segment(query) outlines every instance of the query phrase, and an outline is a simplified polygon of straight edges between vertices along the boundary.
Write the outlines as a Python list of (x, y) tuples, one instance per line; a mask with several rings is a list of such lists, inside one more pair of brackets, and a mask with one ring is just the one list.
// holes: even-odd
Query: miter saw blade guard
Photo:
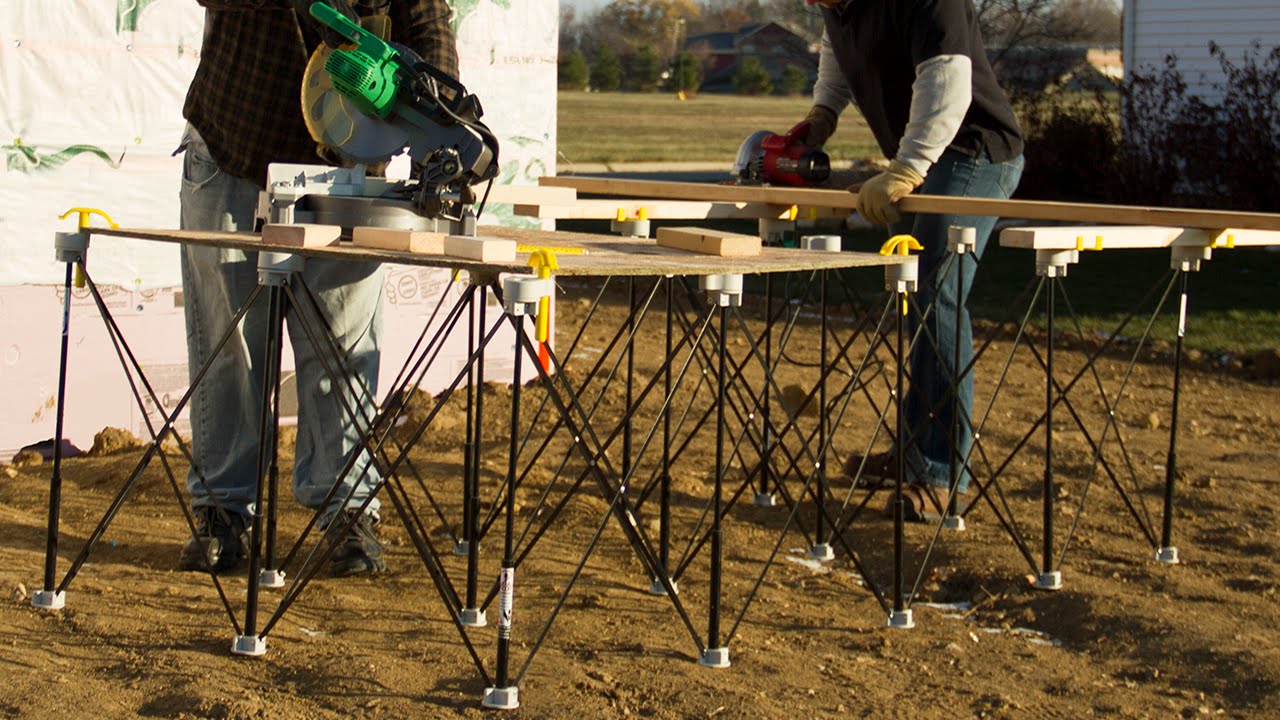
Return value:
[(311, 14), (352, 42), (335, 50), (322, 46), (312, 55), (305, 72), (302, 91), (303, 114), (311, 137), (344, 162), (376, 168), (403, 150), (411, 158), (412, 177), (403, 193), (422, 216), (458, 219), (477, 198), (471, 186), (494, 178), (499, 174), (497, 138), (480, 119), (483, 113), (480, 102), (459, 83), (403, 45), (386, 42), (318, 1), (311, 6)]

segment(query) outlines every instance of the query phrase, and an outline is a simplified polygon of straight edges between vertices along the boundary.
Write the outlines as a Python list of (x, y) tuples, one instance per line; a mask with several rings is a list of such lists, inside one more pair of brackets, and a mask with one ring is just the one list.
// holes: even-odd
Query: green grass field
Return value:
[[(695, 95), (683, 101), (668, 93), (604, 93), (564, 92), (558, 93), (558, 162), (563, 168), (576, 163), (694, 162), (722, 162), (728, 171), (743, 140), (755, 130), (765, 129), (783, 134), (807, 114), (811, 100), (806, 97), (743, 97), (727, 95)], [(826, 149), (834, 161), (852, 159), (880, 153), (867, 127), (855, 113), (850, 113)]]
[[(722, 163), (727, 172), (743, 139), (758, 128), (783, 133), (808, 112), (809, 98), (751, 97), (700, 95), (681, 101), (668, 94), (561, 92), (558, 97), (559, 164), (562, 173), (576, 163), (697, 162)], [(1192, 275), (1187, 346), (1207, 351), (1253, 352), (1280, 344), (1280, 252), (1246, 248), (1216, 251), (1200, 272)], [(1084, 253), (1079, 265), (1072, 268), (1065, 282), (1081, 324), (1087, 332), (1111, 332), (1143, 294), (1169, 269), (1168, 251), (1106, 251), (1102, 253)], [(976, 317), (999, 321), (1007, 317), (1009, 304), (1031, 277), (1033, 258), (1029, 252), (1000, 248), (993, 240), (986, 255), (971, 306)], [(848, 112), (827, 150), (834, 161), (880, 155), (871, 136), (855, 112)], [(1177, 334), (1174, 319), (1167, 312), (1152, 327), (1154, 338), (1171, 342)], [(846, 237), (846, 247), (878, 248), (877, 237)], [(1124, 335), (1139, 335), (1144, 319), (1126, 328)], [(608, 227), (574, 226), (565, 223), (565, 228), (608, 232)], [(751, 233), (752, 227), (740, 224), (732, 229)], [(875, 292), (874, 277), (865, 289)]]

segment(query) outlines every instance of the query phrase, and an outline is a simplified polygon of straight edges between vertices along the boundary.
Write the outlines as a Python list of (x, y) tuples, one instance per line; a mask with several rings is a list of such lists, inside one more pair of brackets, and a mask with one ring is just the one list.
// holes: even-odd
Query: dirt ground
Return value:
[[(908, 525), (903, 562), (915, 628), (891, 630), (873, 588), (893, 602), (893, 526), (881, 511), (889, 491), (852, 488), (847, 478), (832, 478), (829, 513), (866, 504), (843, 531), (832, 562), (809, 559), (816, 512), (811, 497), (792, 509), (755, 507), (747, 480), (761, 455), (747, 440), (726, 459), (720, 642), (729, 637), (730, 668), (707, 668), (697, 663), (708, 632), (711, 542), (698, 543), (677, 584), (687, 625), (669, 598), (651, 594), (648, 575), (566, 432), (556, 434), (516, 491), (515, 531), (551, 520), (535, 544), (525, 535), (515, 583), (510, 677), (519, 677), (521, 707), (511, 717), (793, 718), (798, 717), (1280, 717), (1279, 567), (1280, 388), (1204, 361), (1190, 363), (1183, 381), (1173, 535), (1182, 564), (1154, 563), (1170, 424), (1171, 358), (1167, 348), (1143, 348), (1131, 373), (1123, 353), (1108, 351), (1067, 395), (1089, 433), (1082, 432), (1064, 406), (1055, 411), (1055, 551), (1061, 553), (1062, 590), (1036, 590), (1027, 579), (1040, 561), (1044, 432), (1035, 430), (967, 516), (964, 532)], [(229, 614), (210, 576), (174, 570), (187, 525), (161, 463), (152, 461), (66, 592), (65, 610), (33, 610), (30, 597), (42, 584), (51, 465), (8, 466), (0, 481), (0, 717), (501, 717), (479, 705), (486, 685), (398, 513), (383, 501), (389, 571), (375, 578), (315, 579), (271, 628), (263, 658), (234, 657), (227, 649), (246, 615), (244, 571), (219, 577)], [(404, 487), (454, 588), (465, 596), (466, 558), (452, 552), (459, 526), (465, 403), (458, 393), (439, 412), (411, 455), (423, 484), (401, 472)], [(689, 418), (675, 430), (677, 441), (694, 438), (672, 465), (671, 566), (704, 535), (717, 458), (713, 418), (691, 430), (711, 402), (697, 361), (672, 406)], [(137, 450), (71, 459), (64, 464), (59, 580), (143, 454)], [(894, 364), (882, 349), (845, 402), (850, 365), (830, 379), (827, 416), (835, 423), (831, 467), (871, 444), (879, 407), (887, 400)], [(1029, 348), (1019, 346), (982, 435), (983, 450), (998, 467), (1032, 428), (1044, 405), (1044, 373)], [(510, 386), (493, 382), (485, 392), (481, 515), (495, 518), (480, 546), (479, 599), (483, 601), (499, 571), (504, 516), (489, 514), (507, 468)], [(657, 405), (650, 394), (634, 421), (632, 503), (643, 497), (637, 524), (654, 543), (660, 528), (655, 478), (661, 431), (649, 438)], [(792, 409), (813, 385), (820, 338), (811, 314), (797, 323), (776, 376)], [(613, 293), (591, 319), (570, 363), (569, 377), (580, 384), (622, 325), (624, 295)], [(981, 328), (997, 336), (978, 364), (978, 407), (982, 410), (1015, 344), (1006, 327)], [(644, 346), (636, 356), (637, 396), (656, 371), (663, 339), (660, 315), (640, 325)], [(589, 283), (579, 283), (560, 301), (562, 353), (591, 308)], [(491, 684), (497, 651), (497, 602), (486, 606), (489, 626), (466, 631)], [(591, 426), (603, 440), (625, 410), (625, 394), (616, 379), (596, 408)], [(1061, 382), (1071, 377), (1098, 340), (1063, 341), (1054, 359)], [(533, 385), (522, 392), (523, 425), (555, 428), (553, 409), (537, 410), (546, 393)], [(287, 500), (280, 507), (281, 542), (289, 546), (308, 522), (308, 513)], [(848, 337), (862, 315), (842, 306), (833, 315), (832, 340)], [(776, 461), (787, 497), (799, 497), (806, 477), (782, 460)], [(1094, 464), (1089, 439), (1103, 437), (1111, 478)], [(259, 629), (274, 611), (282, 591), (263, 590)], [(747, 356), (749, 343), (731, 331), (730, 359)], [(1107, 429), (1099, 384), (1115, 406), (1116, 425)], [(608, 466), (622, 467), (623, 442), (616, 438), (608, 450)], [(730, 414), (724, 446), (733, 446), (743, 422)], [(791, 432), (781, 441), (804, 465), (802, 442)], [(759, 333), (760, 302), (753, 299), (743, 311)], [(759, 367), (749, 362), (745, 386), (760, 388)], [(1029, 552), (1020, 553), (1005, 525), (1014, 523)], [(581, 396), (590, 405), (604, 381), (596, 379)], [(541, 434), (522, 451), (522, 467), (534, 456)], [(811, 433), (818, 413), (805, 411), (799, 424)], [(441, 517), (428, 508), (422, 486), (441, 504)], [(169, 452), (180, 486), (187, 465)], [(1133, 515), (1149, 521), (1155, 538), (1145, 537)], [(863, 336), (850, 353), (856, 363), (867, 346)], [(581, 476), (587, 480), (566, 500), (566, 489)]]

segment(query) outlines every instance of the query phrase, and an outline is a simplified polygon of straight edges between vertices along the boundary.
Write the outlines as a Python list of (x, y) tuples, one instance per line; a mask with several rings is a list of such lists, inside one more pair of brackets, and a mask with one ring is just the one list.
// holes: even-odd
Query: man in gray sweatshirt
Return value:
[[(808, 144), (821, 147), (836, 129), (838, 116), (854, 102), (890, 163), (887, 169), (858, 188), (858, 213), (873, 223), (887, 225), (891, 234), (909, 234), (921, 242), (919, 305), (934, 304), (925, 329), (937, 347), (922, 337), (910, 357), (911, 390), (908, 394), (906, 447), (867, 458), (864, 474), (893, 477), (901, 459), (909, 482), (907, 518), (918, 522), (939, 511), (924, 485), (967, 491), (971, 465), (973, 382), (971, 371), (956, 379), (956, 330), (959, 325), (959, 371), (965, 371), (973, 357), (970, 319), (966, 308), (957, 306), (960, 275), (967, 293), (996, 217), (899, 213), (895, 203), (917, 189), (926, 194), (1007, 199), (1016, 187), (1023, 169), (1023, 138), (1007, 97), (997, 83), (982, 42), (975, 10), (970, 0), (806, 0), (821, 7), (825, 25), (813, 106), (805, 120), (809, 123)], [(975, 227), (978, 242), (971, 259), (948, 256), (948, 227)], [(856, 471), (864, 458), (854, 456), (845, 467)], [(959, 415), (958, 434), (952, 437), (953, 417)], [(958, 471), (950, 477), (953, 450)]]

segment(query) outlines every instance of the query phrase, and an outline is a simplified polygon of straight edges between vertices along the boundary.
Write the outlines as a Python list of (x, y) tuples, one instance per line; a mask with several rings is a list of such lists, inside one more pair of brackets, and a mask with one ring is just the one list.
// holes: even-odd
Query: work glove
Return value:
[[(325, 44), (331, 48), (337, 48), (345, 44), (350, 44), (349, 40), (331, 28), (321, 23), (310, 14), (309, 7), (317, 0), (293, 0), (294, 7), (300, 21), (309, 24), (318, 33)], [(350, 0), (320, 0), (358, 24), (359, 18)]]
[(857, 190), (857, 211), (864, 218), (874, 223), (886, 225), (897, 221), (902, 217), (894, 205), (902, 198), (908, 195), (923, 183), (924, 178), (911, 168), (894, 159), (887, 169), (863, 183)]
[(814, 105), (804, 120), (794, 126), (788, 131), (788, 135), (802, 142), (809, 147), (821, 148), (833, 134), (837, 126), (838, 118), (835, 112), (822, 105)]

